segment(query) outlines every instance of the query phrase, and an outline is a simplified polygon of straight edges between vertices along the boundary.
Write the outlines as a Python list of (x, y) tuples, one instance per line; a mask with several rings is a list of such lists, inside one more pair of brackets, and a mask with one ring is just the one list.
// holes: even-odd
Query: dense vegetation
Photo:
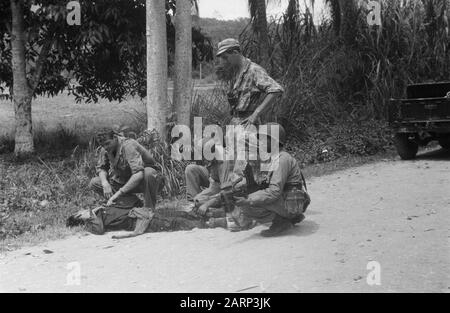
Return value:
[[(292, 1), (288, 11), (278, 20), (272, 22), (269, 27), (271, 64), (270, 72), (284, 83), (286, 92), (278, 107), (278, 117), (289, 130), (292, 146), (298, 157), (306, 162), (312, 162), (334, 159), (347, 154), (367, 155), (383, 151), (390, 143), (390, 136), (385, 121), (390, 98), (402, 97), (407, 84), (431, 81), (450, 80), (450, 0), (401, 1), (382, 0), (381, 26), (370, 27), (367, 22), (367, 9), (363, 6), (348, 8), (354, 12), (340, 15), (339, 19), (333, 14), (331, 20), (315, 26), (309, 11), (301, 12), (298, 8), (298, 1)], [(257, 56), (254, 35), (248, 30), (241, 37), (247, 55)]]

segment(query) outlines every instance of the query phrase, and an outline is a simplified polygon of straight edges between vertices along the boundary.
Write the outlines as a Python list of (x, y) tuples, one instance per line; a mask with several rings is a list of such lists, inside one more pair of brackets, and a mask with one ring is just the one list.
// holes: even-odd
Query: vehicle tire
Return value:
[(444, 137), (442, 137), (438, 139), (438, 141), (440, 145), (443, 149), (450, 150), (450, 135)]
[(414, 159), (418, 151), (418, 143), (413, 141), (409, 139), (410, 134), (399, 133), (401, 134), (396, 134), (394, 138), (394, 143), (398, 153), (401, 158), (401, 159), (406, 160)]

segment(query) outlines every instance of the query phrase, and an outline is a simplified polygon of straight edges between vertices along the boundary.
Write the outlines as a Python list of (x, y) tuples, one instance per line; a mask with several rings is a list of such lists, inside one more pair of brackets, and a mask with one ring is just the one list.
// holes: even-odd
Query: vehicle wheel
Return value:
[(444, 149), (450, 150), (450, 135), (448, 136), (442, 137), (438, 139), (438, 141), (441, 147)]
[(396, 134), (394, 138), (394, 143), (398, 153), (401, 158), (401, 159), (406, 160), (414, 159), (418, 151), (418, 143), (415, 142), (409, 139), (410, 134), (406, 134), (400, 133), (402, 134)]

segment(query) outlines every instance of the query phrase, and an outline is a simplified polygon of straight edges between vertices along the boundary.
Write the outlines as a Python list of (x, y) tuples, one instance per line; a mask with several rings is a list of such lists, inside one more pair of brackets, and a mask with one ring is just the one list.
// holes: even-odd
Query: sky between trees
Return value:
[[(242, 17), (249, 17), (248, 4), (248, 0), (199, 0), (199, 9), (200, 17), (216, 18), (225, 20), (236, 19)], [(269, 16), (274, 16), (279, 15), (287, 9), (288, 0), (270, 0), (267, 10)], [(315, 10), (314, 14), (314, 18), (316, 21), (321, 19), (322, 14), (326, 13), (325, 6), (325, 0), (314, 0), (315, 4), (314, 5)], [(305, 1), (310, 7), (310, 0), (301, 1), (300, 5), (304, 5)]]

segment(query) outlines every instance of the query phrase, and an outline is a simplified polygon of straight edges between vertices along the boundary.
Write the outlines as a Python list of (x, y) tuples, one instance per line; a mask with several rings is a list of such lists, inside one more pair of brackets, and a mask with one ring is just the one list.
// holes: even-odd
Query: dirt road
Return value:
[(450, 152), (437, 151), (422, 155), (416, 161), (386, 161), (347, 170), (309, 180), (309, 187), (313, 200), (306, 220), (283, 236), (269, 239), (260, 237), (258, 233), (267, 226), (262, 225), (250, 231), (234, 233), (221, 229), (197, 230), (182, 232), (146, 234), (140, 237), (121, 241), (112, 240), (110, 234), (104, 236), (82, 235), (8, 253), (0, 257), (0, 291), (47, 292), (95, 292), (99, 291), (116, 292), (128, 291), (165, 292), (236, 292), (244, 289), (248, 292), (419, 292), (450, 292)]

